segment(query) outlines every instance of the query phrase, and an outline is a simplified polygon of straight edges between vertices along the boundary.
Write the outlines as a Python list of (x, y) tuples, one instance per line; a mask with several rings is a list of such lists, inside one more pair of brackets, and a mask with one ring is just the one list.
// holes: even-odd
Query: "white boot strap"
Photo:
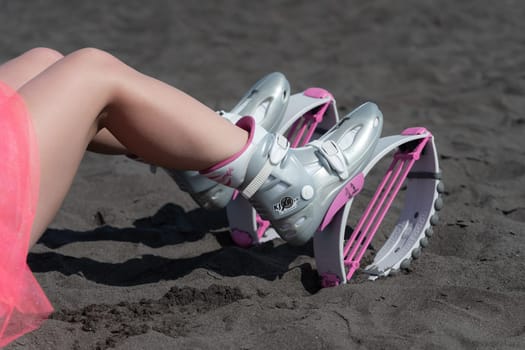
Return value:
[(322, 141), (324, 142), (314, 141), (309, 144), (314, 146), (321, 154), (327, 161), (332, 169), (336, 172), (341, 180), (346, 180), (349, 176), (346, 160), (343, 153), (338, 145), (332, 140)]
[(259, 172), (243, 191), (241, 192), (244, 197), (248, 199), (252, 197), (264, 183), (270, 175), (273, 169), (274, 165), (271, 164), (269, 160), (267, 160), (262, 168)]
[(252, 180), (242, 191), (242, 195), (246, 198), (251, 198), (255, 194), (268, 178), (272, 172), (274, 166), (280, 163), (287, 153), (289, 148), (289, 142), (284, 136), (277, 134), (272, 143), (268, 157), (268, 158), (259, 172)]

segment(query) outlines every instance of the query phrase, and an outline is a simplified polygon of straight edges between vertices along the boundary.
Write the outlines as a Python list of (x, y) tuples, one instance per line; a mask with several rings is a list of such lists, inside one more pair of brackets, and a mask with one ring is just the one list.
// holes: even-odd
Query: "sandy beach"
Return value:
[(55, 220), (27, 258), (30, 266), (56, 311), (39, 329), (12, 342), (5, 350), (82, 349), (525, 349), (525, 74), (525, 1), (389, 1), (385, 0), (312, 2), (288, 1), (249, 2), (239, 0), (219, 2), (176, 1), (4, 1), (0, 2), (0, 59), (4, 61), (35, 46), (51, 47), (65, 53), (84, 47), (97, 47), (109, 51), (137, 69), (176, 86), (215, 109), (230, 109), (253, 83), (269, 72), (280, 71), (286, 75), (294, 93), (315, 85), (329, 90), (336, 98), (341, 116), (368, 100), (378, 104), (384, 115), (383, 135), (395, 134), (410, 126), (425, 126), (435, 135), (446, 190), (444, 197), (445, 205), (429, 245), (407, 271), (371, 282), (358, 272), (350, 283), (335, 288), (321, 289), (311, 243), (297, 248), (278, 240), (244, 250), (231, 242), (226, 213), (201, 210), (162, 170), (152, 174), (148, 166), (121, 156), (85, 155), (73, 186)]

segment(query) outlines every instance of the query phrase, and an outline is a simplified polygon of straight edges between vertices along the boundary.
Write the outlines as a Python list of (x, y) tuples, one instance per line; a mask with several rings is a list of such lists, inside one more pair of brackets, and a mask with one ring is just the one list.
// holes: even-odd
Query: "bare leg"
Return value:
[(97, 133), (88, 145), (87, 150), (97, 153), (103, 154), (114, 155), (118, 155), (131, 154), (123, 144), (117, 140), (113, 134), (107, 129), (103, 128)]
[[(53, 64), (64, 57), (60, 52), (47, 48), (34, 48), (0, 65), (0, 80), (16, 90), (20, 89), (23, 85), (32, 79)], [(90, 151), (107, 154), (124, 154), (129, 153), (125, 147), (106, 129), (101, 129), (91, 141), (88, 147)]]
[[(132, 152), (149, 162), (170, 168), (201, 169), (208, 167), (230, 156), (242, 148), (247, 140), (247, 133), (221, 118), (213, 111), (184, 93), (161, 82), (137, 72), (108, 54), (95, 49), (83, 49), (65, 57), (23, 86), (19, 91), (25, 101), (33, 122), (39, 147), (41, 166), (40, 195), (30, 245), (36, 242), (56, 213), (72, 181), (88, 143), (101, 128), (105, 127)], [(104, 117), (98, 118), (102, 111), (107, 111)]]
[(0, 65), (0, 80), (8, 85), (15, 90), (17, 90), (27, 82), (46, 69), (51, 65), (62, 58), (64, 58), (62, 54), (54, 50), (45, 48), (34, 48), (15, 58)]

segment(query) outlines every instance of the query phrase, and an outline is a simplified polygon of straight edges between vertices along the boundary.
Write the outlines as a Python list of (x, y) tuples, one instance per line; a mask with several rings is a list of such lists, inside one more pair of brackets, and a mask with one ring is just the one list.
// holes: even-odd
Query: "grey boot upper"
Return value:
[(365, 103), (342, 119), (332, 128), (317, 140), (310, 143), (305, 147), (290, 149), (287, 141), (283, 136), (266, 132), (250, 118), (241, 119), (237, 125), (250, 132), (250, 140), (244, 149), (230, 159), (202, 172), (207, 176), (237, 188), (250, 202), (261, 216), (269, 221), (282, 238), (293, 244), (303, 244), (309, 240), (316, 231), (337, 194), (355, 177), (359, 175), (370, 157), (380, 136), (382, 128), (382, 113), (374, 103)]
[[(249, 200), (263, 218), (268, 219), (282, 238), (293, 244), (302, 244), (309, 240), (317, 229), (333, 200), (346, 183), (359, 174), (370, 157), (380, 136), (382, 128), (382, 113), (374, 103), (366, 103), (349, 114), (319, 139), (301, 148), (288, 150), (287, 154), (278, 165), (274, 166), (271, 173), (263, 184)], [(246, 180), (241, 187), (246, 186), (261, 170), (268, 157), (272, 136), (269, 136), (264, 144), (255, 151), (246, 173)]]

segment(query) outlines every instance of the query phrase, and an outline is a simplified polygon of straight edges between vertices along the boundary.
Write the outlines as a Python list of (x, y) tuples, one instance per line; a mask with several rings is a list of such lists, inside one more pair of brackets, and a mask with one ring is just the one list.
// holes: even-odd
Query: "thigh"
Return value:
[(40, 182), (39, 197), (35, 219), (32, 230), (30, 246), (34, 244), (45, 230), (56, 214), (69, 189), (88, 144), (98, 131), (97, 117), (106, 105), (108, 98), (108, 89), (105, 88), (104, 79), (94, 68), (86, 64), (86, 60), (79, 60), (76, 54), (65, 57), (22, 86), (18, 91), (24, 101), (34, 129), (40, 157)]
[[(46, 48), (34, 48), (0, 65), (0, 80), (8, 85), (15, 90), (17, 90), (55, 63), (64, 57), (62, 54), (54, 50)], [(104, 129), (94, 136), (89, 149), (97, 153), (110, 154), (124, 154), (129, 153), (127, 150), (108, 130)]]

